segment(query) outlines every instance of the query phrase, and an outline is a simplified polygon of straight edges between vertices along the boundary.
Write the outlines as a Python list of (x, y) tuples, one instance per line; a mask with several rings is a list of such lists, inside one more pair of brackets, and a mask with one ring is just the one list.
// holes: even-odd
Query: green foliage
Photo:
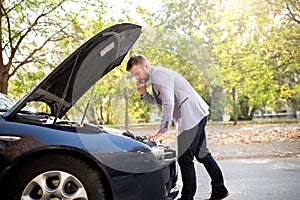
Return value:
[[(295, 94), (299, 84), (296, 78), (300, 70), (299, 59), (300, 30), (299, 21), (299, 1), (261, 1), (257, 0), (251, 1), (247, 0), (239, 1), (191, 1), (182, 0), (178, 1), (166, 1), (164, 5), (165, 12), (160, 16), (161, 24), (167, 29), (166, 34), (171, 31), (182, 34), (192, 42), (185, 41), (180, 44), (180, 37), (176, 37), (175, 46), (171, 46), (176, 53), (182, 53), (188, 58), (197, 64), (212, 96), (211, 104), (212, 108), (211, 119), (220, 119), (217, 113), (222, 112), (222, 108), (236, 107), (230, 111), (232, 116), (237, 115), (241, 119), (247, 118), (249, 112), (252, 116), (255, 109), (262, 110), (266, 108), (277, 111), (291, 103), (293, 108), (297, 107), (297, 98)], [(227, 98), (223, 97), (221, 90), (227, 94)], [(231, 97), (237, 100), (228, 101)], [(167, 42), (173, 44), (173, 39)], [(233, 96), (232, 90), (236, 91)], [(227, 105), (223, 103), (227, 100)], [(194, 47), (189, 49), (185, 47)]]
[[(0, 82), (0, 92), (7, 93), (8, 87), (8, 81), (13, 79), (14, 83), (19, 81), (23, 84), (27, 84), (27, 81), (21, 81), (29, 78), (34, 79), (38, 79), (40, 75), (34, 76), (39, 66), (47, 67), (52, 66), (52, 60), (50, 61), (49, 49), (54, 48), (53, 44), (69, 36), (71, 30), (69, 24), (77, 15), (71, 11), (66, 11), (64, 6), (68, 1), (64, 0), (42, 1), (13, 1), (9, 0), (7, 1), (1, 1), (1, 11), (0, 22), (1, 36), (0, 69), (1, 73)], [(20, 77), (29, 72), (31, 74), (23, 78)], [(25, 93), (17, 93), (16, 96), (19, 96)], [(30, 87), (32, 85), (23, 85), (26, 87)], [(20, 92), (16, 90), (12, 90), (15, 92)], [(61, 13), (66, 13), (63, 15), (59, 14)]]
[[(24, 95), (30, 91), (30, 89), (32, 89), (45, 75), (44, 71), (40, 70), (40, 71), (28, 73), (21, 71), (18, 74), (17, 72), (16, 78), (12, 79), (10, 83), (10, 95), (15, 97), (13, 98), (15, 99), (19, 99)], [(25, 85), (26, 87), (23, 86)]]
[[(140, 6), (136, 7), (135, 11), (146, 25), (141, 36), (130, 54), (137, 53), (145, 55), (152, 65), (159, 65), (168, 67), (177, 71), (185, 77), (195, 89), (210, 105), (210, 119), (215, 120), (221, 120), (224, 112), (229, 112), (232, 118), (243, 119), (251, 118), (255, 110), (267, 111), (299, 110), (300, 100), (300, 50), (300, 5), (299, 1), (283, 0), (245, 0), (237, 1), (227, 0), (223, 1), (215, 0), (164, 0), (160, 12), (155, 13)], [(10, 66), (7, 77), (10, 81), (11, 96), (20, 97), (38, 82), (43, 76), (48, 74), (54, 67), (86, 40), (107, 26), (120, 22), (134, 22), (131, 12), (124, 7), (119, 9), (118, 15), (111, 11), (109, 7), (101, 1), (90, 1), (84, 4), (80, 3), (78, 7), (70, 12), (64, 12), (69, 1), (55, 1), (6, 1), (1, 3), (5, 9), (1, 9), (1, 13), (13, 8), (7, 15), (10, 19), (11, 27), (10, 32), (5, 19), (2, 15), (1, 22), (1, 41), (3, 49), (2, 54), (11, 55), (12, 47), (16, 47), (18, 40), (29, 28), (41, 13), (46, 13), (57, 5), (57, 10), (46, 16), (39, 19), (37, 25), (32, 27), (30, 34), (23, 39), (10, 63), (9, 56), (3, 57), (0, 67), (1, 74), (0, 81), (7, 75), (1, 71), (5, 67)], [(151, 106), (140, 101), (139, 96), (135, 89), (135, 83), (125, 71), (125, 63), (96, 84), (91, 105), (96, 111), (90, 118), (95, 118), (98, 124), (141, 123), (149, 123), (150, 119)], [(52, 42), (38, 49), (48, 37)], [(40, 50), (27, 59), (35, 49)], [(126, 114), (126, 103), (129, 107)], [(126, 2), (132, 7), (131, 1)], [(124, 63), (129, 59), (125, 57)], [(80, 107), (81, 112), (85, 109)], [(88, 101), (88, 97), (83, 100)]]

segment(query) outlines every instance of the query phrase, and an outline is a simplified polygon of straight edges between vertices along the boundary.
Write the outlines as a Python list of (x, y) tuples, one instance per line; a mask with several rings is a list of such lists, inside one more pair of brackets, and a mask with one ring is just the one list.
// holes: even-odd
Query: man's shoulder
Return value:
[(157, 75), (155, 76), (165, 75), (169, 76), (171, 78), (170, 76), (176, 76), (177, 74), (177, 72), (169, 68), (161, 66), (151, 66), (152, 72), (152, 74)]

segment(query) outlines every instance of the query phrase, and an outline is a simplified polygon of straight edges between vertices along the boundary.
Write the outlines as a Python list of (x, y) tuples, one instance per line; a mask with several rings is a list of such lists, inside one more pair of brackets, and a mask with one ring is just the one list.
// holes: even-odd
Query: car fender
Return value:
[[(37, 159), (41, 156), (57, 154), (70, 155), (80, 159), (85, 162), (86, 162), (96, 169), (102, 174), (101, 178), (102, 178), (105, 184), (105, 188), (110, 195), (112, 194), (111, 189), (111, 185), (110, 178), (108, 178), (110, 175), (104, 165), (101, 164), (97, 159), (92, 156), (87, 152), (81, 149), (76, 148), (74, 147), (58, 145), (60, 146), (50, 145), (48, 146), (44, 146), (33, 149), (23, 154), (18, 157), (13, 161), (13, 165), (9, 165), (0, 175), (0, 188), (2, 188), (0, 191), (0, 195), (5, 189), (5, 185), (9, 185), (10, 175), (15, 172), (14, 171), (30, 162), (35, 159)], [(4, 190), (2, 191), (3, 187), (4, 189)]]

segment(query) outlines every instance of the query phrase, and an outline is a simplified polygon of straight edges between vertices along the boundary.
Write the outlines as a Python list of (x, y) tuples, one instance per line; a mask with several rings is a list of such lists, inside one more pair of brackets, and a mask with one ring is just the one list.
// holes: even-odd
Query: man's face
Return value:
[(129, 71), (134, 78), (135, 76), (135, 78), (139, 84), (146, 84), (144, 83), (148, 82), (150, 74), (149, 67), (146, 65), (133, 65), (131, 70)]

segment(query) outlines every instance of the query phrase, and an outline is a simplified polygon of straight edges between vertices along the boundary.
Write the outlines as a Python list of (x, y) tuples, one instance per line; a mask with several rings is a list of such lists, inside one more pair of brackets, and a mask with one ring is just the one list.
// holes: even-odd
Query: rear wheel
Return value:
[(24, 199), (29, 200), (64, 200), (68, 199), (79, 200), (105, 200), (105, 192), (100, 177), (100, 173), (85, 162), (77, 158), (65, 155), (47, 155), (34, 160), (29, 163), (24, 167), (18, 170), (12, 177), (11, 185), (9, 186), (7, 199), (16, 200)]

